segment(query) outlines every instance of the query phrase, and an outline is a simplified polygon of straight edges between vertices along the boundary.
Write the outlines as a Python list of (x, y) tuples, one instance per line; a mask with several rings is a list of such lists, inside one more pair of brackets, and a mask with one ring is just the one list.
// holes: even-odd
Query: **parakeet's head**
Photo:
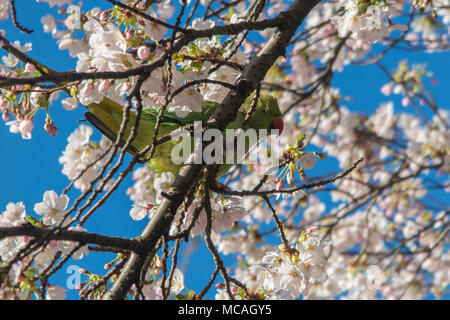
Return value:
[[(281, 117), (282, 115), (278, 105), (277, 99), (270, 95), (266, 94), (261, 94), (259, 98), (257, 106), (248, 123), (248, 128), (252, 128), (256, 130), (261, 129), (278, 129), (280, 135), (284, 128), (284, 123)], [(249, 111), (253, 100), (254, 94), (251, 94), (241, 108), (245, 114)]]

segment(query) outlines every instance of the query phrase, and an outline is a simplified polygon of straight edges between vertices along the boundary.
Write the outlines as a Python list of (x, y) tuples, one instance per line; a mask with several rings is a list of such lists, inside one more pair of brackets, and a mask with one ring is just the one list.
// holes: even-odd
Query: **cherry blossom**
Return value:
[(316, 161), (317, 159), (314, 155), (310, 154), (306, 154), (302, 156), (300, 160), (304, 169), (309, 170), (307, 169), (311, 169), (316, 165)]
[(6, 209), (1, 215), (3, 223), (3, 224), (8, 225), (18, 225), (23, 223), (24, 222), (25, 214), (25, 206), (22, 201), (17, 203), (8, 203), (6, 207)]
[(51, 286), (47, 289), (46, 298), (48, 300), (64, 300), (66, 296), (66, 289), (62, 288), (64, 287), (56, 286)]
[(68, 203), (68, 197), (65, 195), (58, 196), (54, 190), (44, 192), (43, 201), (34, 205), (34, 211), (38, 214), (43, 216), (43, 222), (46, 224), (53, 224), (61, 222), (64, 218), (64, 214)]

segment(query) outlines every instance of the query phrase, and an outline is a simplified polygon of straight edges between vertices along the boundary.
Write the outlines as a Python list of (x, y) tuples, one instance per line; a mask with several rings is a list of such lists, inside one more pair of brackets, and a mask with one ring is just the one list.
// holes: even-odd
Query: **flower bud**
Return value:
[(101, 21), (104, 21), (108, 19), (109, 13), (106, 11), (104, 11), (100, 13), (99, 18)]
[(89, 271), (84, 268), (79, 268), (78, 270), (80, 274), (82, 274), (89, 275), (90, 273)]
[(315, 154), (320, 160), (324, 160), (327, 159), (327, 155), (324, 153), (315, 152)]
[(52, 136), (56, 136), (57, 134), (57, 129), (52, 120), (48, 117), (47, 116), (46, 122), (44, 126), (45, 131), (51, 135)]
[(386, 96), (390, 95), (392, 92), (394, 86), (394, 82), (390, 82), (386, 84), (381, 88), (381, 93)]
[(437, 21), (438, 17), (436, 11), (434, 10), (432, 10), (432, 19), (435, 21)]
[(8, 109), (7, 109), (3, 112), (2, 117), (2, 118), (5, 122), (9, 120), (10, 116)]
[(290, 171), (287, 174), (287, 182), (290, 186), (291, 185), (293, 184), (294, 176), (293, 178), (293, 173), (294, 172)]
[(408, 106), (410, 102), (410, 98), (407, 96), (406, 96), (402, 99), (401, 103), (403, 107), (407, 107)]
[(131, 85), (129, 81), (128, 81), (123, 85), (123, 89), (126, 93), (127, 92), (131, 89)]
[(105, 79), (101, 80), (101, 81), (98, 89), (100, 93), (106, 93), (108, 90), (110, 86), (110, 81), (108, 79)]
[(76, 98), (79, 92), (78, 89), (78, 87), (74, 85), (74, 87), (73, 85), (70, 89), (70, 96), (74, 98)]
[(83, 97), (90, 97), (92, 95), (94, 88), (93, 84), (92, 82), (88, 82), (80, 91), (80, 95)]
[(215, 286), (217, 289), (221, 289), (225, 287), (224, 283), (220, 282), (215, 285)]
[(44, 128), (48, 134), (50, 134), (52, 136), (56, 136), (57, 134), (57, 127), (52, 123), (53, 124), (46, 126), (48, 125), (44, 126)]
[(131, 196), (135, 191), (136, 190), (132, 187), (129, 187), (126, 192), (127, 197), (128, 196)]
[(74, 289), (77, 290), (81, 290), (83, 286), (82, 283), (78, 283), (78, 285), (77, 283)]
[(284, 184), (282, 180), (280, 180), (276, 182), (276, 190), (282, 190), (284, 188)]
[(287, 144), (285, 148), (285, 150), (287, 153), (291, 153), (292, 149), (292, 146), (289, 144)]
[(140, 46), (137, 51), (138, 58), (142, 60), (148, 57), (150, 53), (150, 49), (146, 46)]
[(305, 229), (306, 234), (309, 235), (313, 233), (314, 232), (320, 231), (319, 230), (318, 226), (311, 225), (313, 226), (307, 226)]
[(49, 104), (48, 97), (45, 95), (40, 94), (42, 95), (37, 95), (33, 97), (31, 97), (31, 100), (36, 102), (37, 106), (38, 106), (43, 109), (44, 109), (48, 108)]
[(303, 182), (307, 179), (307, 177), (303, 170), (300, 172), (300, 177)]
[(5, 97), (4, 96), (0, 96), (0, 108), (4, 108), (7, 104), (7, 101)]

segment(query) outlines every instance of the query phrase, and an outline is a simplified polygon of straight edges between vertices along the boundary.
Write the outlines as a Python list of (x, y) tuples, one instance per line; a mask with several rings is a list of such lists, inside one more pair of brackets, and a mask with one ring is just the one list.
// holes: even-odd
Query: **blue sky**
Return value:
[[(58, 160), (66, 146), (68, 135), (77, 128), (85, 110), (80, 106), (74, 112), (67, 112), (56, 102), (51, 109), (52, 118), (58, 129), (58, 135), (52, 138), (40, 127), (44, 125), (45, 113), (37, 113), (32, 140), (24, 140), (17, 134), (10, 134), (6, 125), (0, 125), (0, 213), (8, 202), (23, 201), (27, 207), (27, 212), (31, 213), (35, 203), (42, 201), (42, 195), (47, 190), (54, 190), (59, 194), (70, 182), (61, 172), (62, 167)], [(74, 69), (74, 62), (65, 51), (59, 51), (54, 39), (48, 34), (43, 33), (40, 21), (41, 16), (47, 12), (57, 13), (55, 8), (50, 9), (46, 3), (41, 4), (28, 0), (17, 0), (18, 20), (25, 26), (36, 31), (31, 35), (23, 34), (13, 26), (10, 21), (0, 21), (0, 29), (5, 29), (7, 39), (33, 43), (33, 50), (29, 53), (32, 57), (58, 71)], [(379, 90), (388, 80), (376, 66), (347, 66), (342, 73), (336, 73), (333, 84), (339, 87), (342, 95), (353, 97), (353, 102), (345, 103), (350, 109), (368, 113), (373, 112), (380, 104), (393, 98), (383, 96)], [(148, 220), (134, 221), (129, 217), (129, 210), (132, 203), (125, 194), (126, 189), (133, 184), (128, 178), (117, 191), (93, 217), (86, 226), (90, 232), (100, 232), (108, 235), (131, 237), (138, 236)], [(390, 71), (395, 69), (399, 60), (407, 58), (412, 62), (427, 62), (428, 68), (440, 82), (439, 87), (430, 87), (440, 105), (448, 110), (449, 92), (441, 89), (450, 87), (450, 67), (448, 53), (436, 54), (417, 53), (411, 54), (400, 51), (392, 51), (383, 62)], [(202, 244), (192, 252), (191, 261), (184, 273), (190, 276), (186, 281), (187, 288), (199, 290), (206, 284), (213, 269), (212, 258)], [(102, 266), (115, 256), (92, 253), (79, 261), (71, 261), (67, 265), (75, 264), (101, 274), (106, 273)], [(316, 169), (317, 174), (323, 174), (337, 168), (331, 159), (326, 163), (321, 161)], [(54, 276), (55, 282), (64, 285), (67, 276), (65, 267)], [(401, 106), (399, 100), (394, 100), (396, 111), (409, 111)], [(67, 293), (68, 298), (77, 298), (77, 292), (70, 289)], [(75, 199), (77, 193), (70, 192), (71, 200)], [(96, 132), (94, 138), (99, 141), (100, 135)], [(213, 288), (209, 296), (213, 298)], [(231, 264), (232, 259), (226, 258)]]

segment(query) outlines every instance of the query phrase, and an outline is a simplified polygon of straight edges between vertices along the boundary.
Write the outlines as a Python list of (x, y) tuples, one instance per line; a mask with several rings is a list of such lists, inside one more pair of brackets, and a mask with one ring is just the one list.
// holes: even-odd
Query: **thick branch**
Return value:
[(135, 252), (139, 252), (142, 248), (142, 245), (139, 240), (106, 236), (78, 230), (52, 229), (39, 228), (31, 225), (32, 224), (25, 224), (25, 225), (13, 227), (0, 227), (0, 240), (7, 237), (28, 236), (36, 239), (57, 240), (62, 240), (78, 242), (82, 244), (93, 244), (104, 247), (113, 247), (118, 249), (127, 250)]

